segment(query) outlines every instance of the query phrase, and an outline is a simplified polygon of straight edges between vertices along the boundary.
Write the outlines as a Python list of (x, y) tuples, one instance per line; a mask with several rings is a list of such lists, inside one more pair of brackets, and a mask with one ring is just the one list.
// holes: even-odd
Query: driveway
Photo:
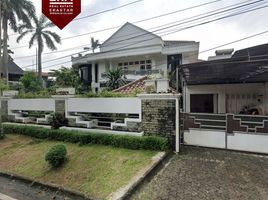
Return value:
[(194, 147), (184, 147), (181, 154), (174, 156), (165, 168), (162, 169), (149, 183), (145, 183), (139, 191), (130, 198), (133, 199), (149, 199), (158, 200), (185, 199), (183, 200), (194, 199), (201, 200), (205, 199), (230, 200), (228, 199), (257, 200), (268, 200), (268, 156), (263, 156), (230, 151), (210, 149)]

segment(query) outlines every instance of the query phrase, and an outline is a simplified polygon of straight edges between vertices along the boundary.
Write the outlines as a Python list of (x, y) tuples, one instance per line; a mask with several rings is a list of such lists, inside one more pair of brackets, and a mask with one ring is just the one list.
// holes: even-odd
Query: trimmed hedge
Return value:
[(88, 144), (93, 144), (108, 145), (116, 147), (131, 149), (139, 149), (150, 150), (165, 151), (171, 148), (167, 138), (160, 137), (154, 136), (145, 136), (141, 137), (131, 136), (126, 136), (106, 134), (87, 133), (83, 132), (76, 131), (62, 130), (55, 130), (29, 126), (17, 125), (3, 124), (4, 134), (19, 134), (28, 136), (40, 139), (44, 139), (60, 141), (67, 142), (75, 143), (79, 143), (83, 145)]
[(62, 144), (58, 144), (58, 145), (53, 146), (47, 153), (45, 156), (45, 160), (54, 168), (60, 167), (67, 159), (67, 151), (66, 147)]

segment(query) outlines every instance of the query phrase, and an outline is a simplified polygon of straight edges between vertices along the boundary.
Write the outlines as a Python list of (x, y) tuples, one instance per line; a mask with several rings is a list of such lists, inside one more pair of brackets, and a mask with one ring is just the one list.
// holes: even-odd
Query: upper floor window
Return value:
[(131, 61), (122, 63), (118, 63), (118, 64), (119, 67), (123, 67), (123, 69), (129, 69), (129, 67), (134, 67), (141, 70), (151, 70), (152, 68), (152, 60), (142, 60), (140, 61)]

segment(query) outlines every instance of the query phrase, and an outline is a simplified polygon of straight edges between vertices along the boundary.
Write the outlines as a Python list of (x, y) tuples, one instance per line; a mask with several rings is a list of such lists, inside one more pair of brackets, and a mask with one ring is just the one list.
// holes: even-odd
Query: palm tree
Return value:
[(110, 90), (114, 90), (126, 84), (126, 78), (125, 76), (122, 68), (117, 68), (115, 69), (109, 70), (106, 74), (107, 82), (106, 80), (106, 85), (109, 89)]
[(6, 78), (7, 84), (8, 82), (8, 43), (8, 29), (9, 27), (16, 32), (17, 30), (17, 19), (28, 25), (29, 25), (31, 21), (30, 19), (34, 12), (35, 12), (35, 8), (32, 2), (28, 0), (1, 0), (0, 3), (1, 7), (1, 11), (0, 13), (2, 20), (2, 25), (0, 29), (0, 33), (1, 32), (3, 28), (3, 51), (2, 62), (4, 70), (4, 77)]
[(31, 40), (30, 38), (29, 44), (29, 48), (31, 48), (36, 40), (38, 47), (38, 76), (41, 81), (42, 77), (42, 58), (41, 58), (44, 48), (45, 43), (46, 45), (49, 49), (53, 51), (57, 49), (54, 43), (54, 41), (59, 44), (61, 43), (61, 37), (57, 34), (54, 32), (47, 30), (45, 30), (54, 26), (54, 24), (50, 22), (48, 22), (48, 19), (43, 15), (41, 15), (38, 20), (37, 15), (33, 15), (33, 19), (35, 26), (29, 26), (26, 24), (21, 25), (18, 29), (21, 35), (17, 38), (17, 42), (18, 42), (25, 36), (30, 33), (32, 33)]
[(100, 45), (99, 40), (95, 40), (94, 37), (91, 37), (91, 47), (94, 54), (95, 49), (97, 49)]

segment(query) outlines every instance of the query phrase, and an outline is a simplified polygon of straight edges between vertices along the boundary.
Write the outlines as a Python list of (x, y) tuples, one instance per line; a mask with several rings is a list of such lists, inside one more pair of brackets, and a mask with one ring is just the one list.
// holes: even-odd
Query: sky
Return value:
[[(163, 14), (182, 9), (213, 1), (213, 0), (145, 0), (119, 9), (81, 20), (73, 21), (62, 30), (56, 27), (51, 30), (55, 32), (63, 38), (69, 37), (111, 27), (121, 26), (128, 22), (133, 22)], [(187, 40), (200, 42), (200, 52), (212, 48), (255, 34), (268, 30), (268, 7), (256, 11), (218, 21), (163, 36), (163, 40)], [(84, 47), (90, 47), (90, 38), (93, 37), (102, 42), (111, 36), (117, 29), (90, 34), (84, 36), (63, 40), (61, 44), (57, 46), (59, 51), (73, 48), (72, 50), (61, 52), (54, 52), (51, 54), (45, 54), (42, 56), (43, 66), (43, 71), (47, 71), (60, 68), (61, 66), (70, 67), (71, 63), (64, 63), (71, 60), (71, 55), (76, 55), (83, 50)], [(247, 0), (219, 0), (217, 2), (204, 6), (177, 13), (163, 17), (134, 24), (146, 30), (152, 30), (151, 28), (205, 13), (237, 3), (244, 2)], [(36, 45), (30, 49), (22, 46), (28, 45), (29, 37), (26, 37), (18, 43), (16, 41), (17, 36), (10, 31), (9, 43), (10, 47), (14, 52), (14, 61), (25, 70), (33, 70), (36, 66), (29, 66), (36, 63), (35, 59)], [(89, 15), (135, 1), (133, 0), (81, 0), (82, 4), (82, 10), (80, 14), (77, 18)], [(268, 33), (259, 36), (223, 47), (218, 49), (234, 48), (236, 50), (265, 43), (268, 43)], [(199, 54), (199, 59), (204, 59), (215, 54), (215, 50)], [(33, 0), (38, 15), (41, 15), (41, 0)], [(263, 6), (268, 4), (268, 0), (265, 0), (255, 5)], [(51, 62), (47, 62), (52, 59), (56, 59), (65, 56), (66, 58)], [(46, 48), (43, 53), (50, 53), (51, 51)], [(173, 30), (178, 30), (182, 26), (173, 28)], [(161, 36), (164, 33), (155, 33)]]

